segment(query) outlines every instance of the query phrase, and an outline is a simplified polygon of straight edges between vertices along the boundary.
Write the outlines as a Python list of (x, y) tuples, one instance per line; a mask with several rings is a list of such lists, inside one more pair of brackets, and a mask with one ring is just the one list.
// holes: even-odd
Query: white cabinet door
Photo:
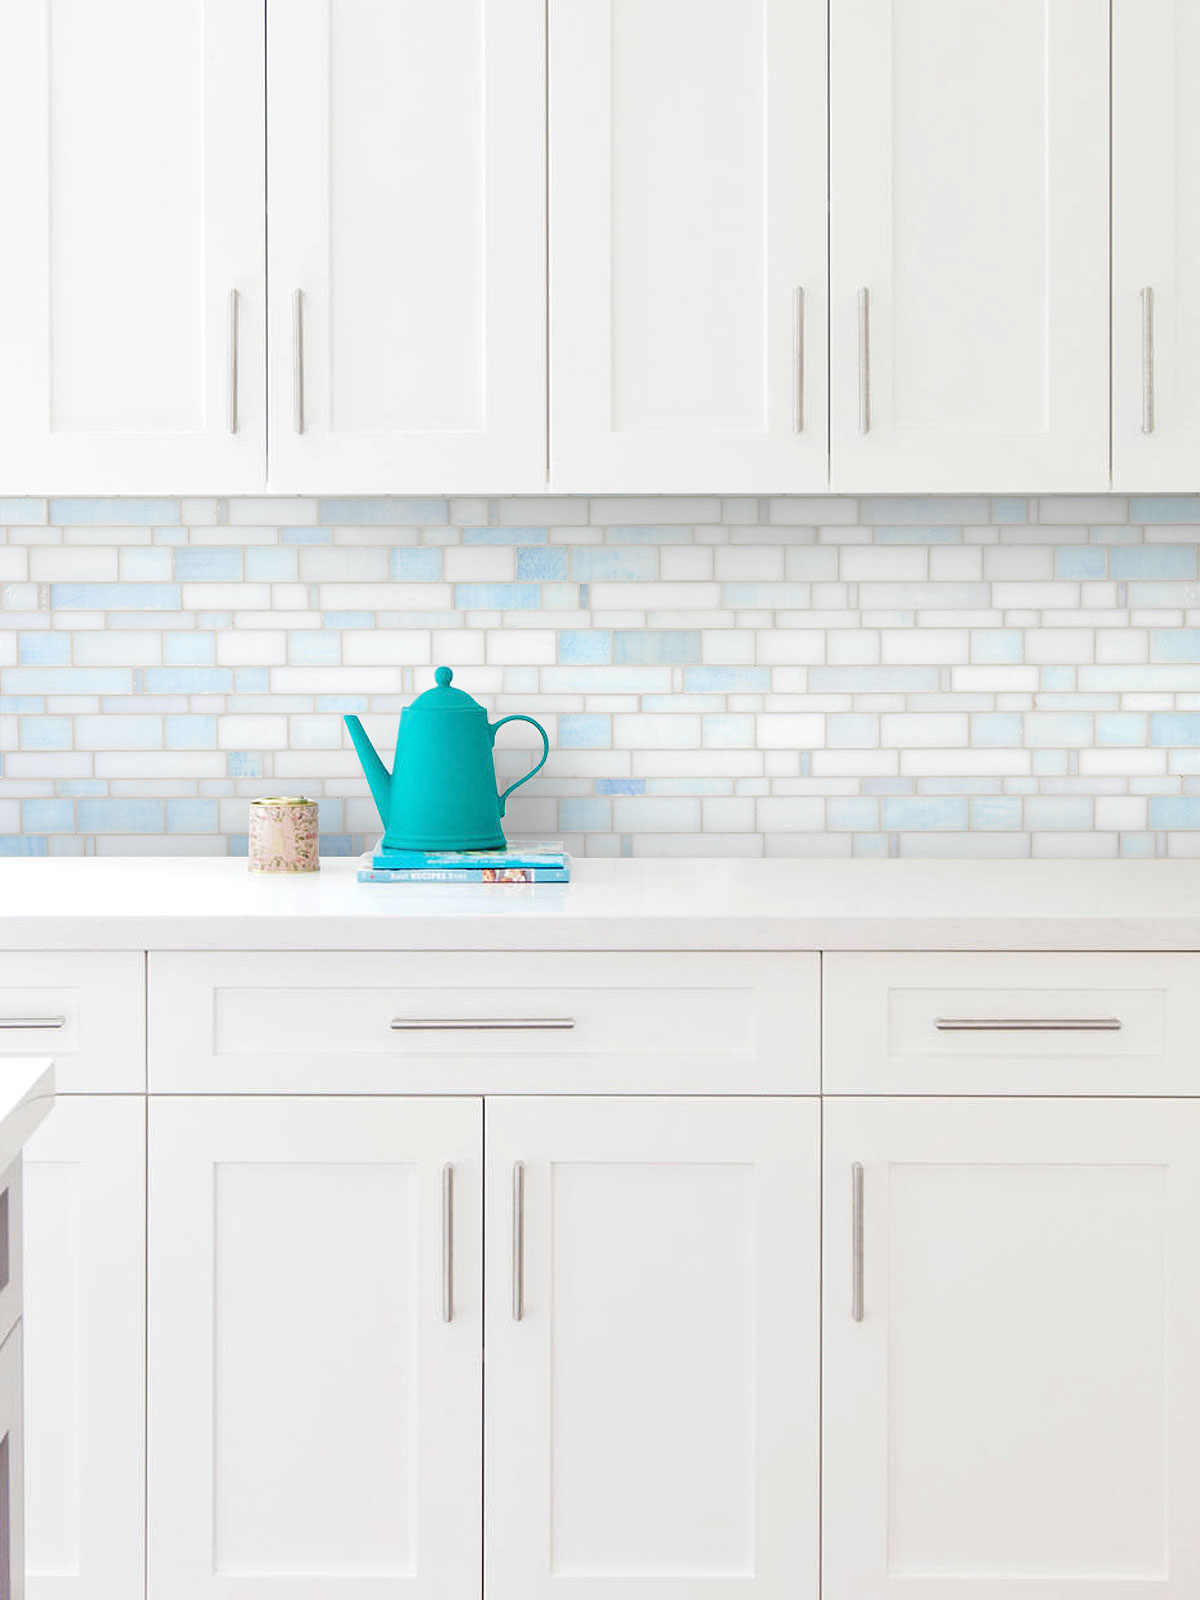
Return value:
[(535, 0), (268, 0), (269, 103), (271, 488), (283, 492), (436, 494), (529, 491), (545, 488), (545, 129), (544, 6)]
[(1103, 491), (1109, 482), (1108, 3), (1104, 0), (840, 0), (831, 7), (831, 480), (835, 491)]
[(1114, 0), (1113, 149), (1114, 488), (1122, 491), (1195, 490), (1200, 484), (1200, 108), (1195, 89), (1200, 67), (1200, 7), (1192, 0)]
[[(824, 1600), (1064, 1600), (1194, 1600), (1200, 1586), (1200, 1109), (1195, 1101), (1025, 1100), (884, 1100), (828, 1100), (825, 1105)], [(856, 1231), (852, 1172), (861, 1165), (861, 1224)], [(854, 1320), (855, 1256), (862, 1262), (860, 1320)]]
[(232, 493), (262, 488), (265, 480), (263, 73), (262, 7), (242, 0), (25, 0), (0, 8), (0, 199), (6, 242), (0, 256), (0, 477), (5, 493)]
[(478, 1100), (213, 1097), (151, 1100), (149, 1152), (149, 1594), (156, 1600), (258, 1600), (268, 1590), (275, 1600), (467, 1600), (480, 1588), (482, 1109)]
[(0, 1348), (0, 1600), (22, 1600), (28, 1591), (24, 1576), (22, 1406), (22, 1324), (17, 1322)]
[(827, 478), (826, 337), (826, 0), (550, 0), (551, 483), (559, 491), (767, 493), (825, 489)]
[(139, 1095), (59, 1096), (53, 1113), (31, 1139), (24, 1156), (24, 1320), (27, 1333), (25, 1404), (27, 1423), (26, 1565), (29, 1600), (134, 1600), (143, 1593), (145, 1313), (145, 1102)]
[(520, 1099), (488, 1100), (486, 1590), (492, 1600), (731, 1600), (816, 1600), (817, 1571), (819, 1104), (814, 1100)]

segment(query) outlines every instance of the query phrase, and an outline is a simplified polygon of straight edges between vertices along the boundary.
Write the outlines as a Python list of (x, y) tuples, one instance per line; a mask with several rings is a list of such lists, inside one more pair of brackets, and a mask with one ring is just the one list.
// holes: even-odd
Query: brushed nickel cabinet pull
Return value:
[(293, 413), (294, 431), (298, 434), (303, 434), (305, 429), (304, 356), (303, 291), (296, 287), (293, 296), (292, 338), (293, 375)]
[(1149, 434), (1155, 430), (1155, 355), (1154, 306), (1154, 290), (1150, 285), (1141, 289), (1142, 361), (1142, 433)]
[(447, 1324), (453, 1321), (454, 1307), (454, 1213), (453, 1209), (454, 1189), (454, 1167), (448, 1162), (442, 1169), (442, 1320)]
[(794, 414), (793, 421), (794, 432), (798, 434), (804, 430), (805, 340), (805, 293), (803, 287), (797, 287), (794, 292), (793, 307)]
[(66, 1017), (61, 1015), (46, 1017), (0, 1017), (0, 1030), (62, 1030), (66, 1025)]
[(1010, 1032), (1066, 1032), (1070, 1031), (1093, 1032), (1113, 1032), (1122, 1030), (1122, 1021), (1117, 1017), (1032, 1019), (1028, 1018), (949, 1018), (939, 1017), (934, 1019), (935, 1030), (942, 1032), (978, 1032), (987, 1031)]
[(524, 1190), (525, 1168), (523, 1162), (515, 1162), (513, 1170), (512, 1207), (513, 1212), (512, 1223), (513, 1234), (512, 1249), (512, 1315), (514, 1321), (521, 1322), (524, 1316)]
[(865, 435), (869, 433), (871, 424), (870, 363), (870, 290), (866, 287), (861, 287), (858, 292), (858, 308), (859, 416), (858, 424), (860, 434)]
[(230, 435), (237, 435), (239, 426), (238, 403), (239, 374), (238, 370), (239, 352), (239, 291), (235, 287), (230, 289), (228, 320), (228, 427)]
[(855, 1162), (851, 1167), (852, 1253), (851, 1314), (853, 1322), (860, 1323), (864, 1320), (864, 1169), (862, 1164)]
[(533, 1030), (573, 1030), (576, 1025), (575, 1018), (490, 1018), (468, 1019), (442, 1018), (398, 1018), (390, 1022), (390, 1031), (510, 1031)]

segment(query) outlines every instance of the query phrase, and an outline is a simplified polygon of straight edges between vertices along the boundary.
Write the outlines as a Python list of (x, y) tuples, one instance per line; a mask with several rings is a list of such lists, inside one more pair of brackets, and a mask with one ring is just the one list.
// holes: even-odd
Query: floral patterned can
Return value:
[(305, 797), (269, 797), (252, 801), (250, 807), (249, 832), (249, 871), (255, 874), (295, 874), (319, 871), (318, 803)]

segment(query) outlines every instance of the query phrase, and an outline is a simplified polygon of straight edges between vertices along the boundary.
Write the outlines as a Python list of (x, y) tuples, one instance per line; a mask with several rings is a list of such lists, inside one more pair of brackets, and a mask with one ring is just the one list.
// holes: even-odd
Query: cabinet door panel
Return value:
[(736, 491), (757, 493), (826, 487), (825, 5), (822, 0), (550, 0), (552, 482), (555, 489), (588, 492)]
[[(187, 1600), (204, 1595), (255, 1600), (268, 1585), (278, 1600), (422, 1600), (479, 1593), (481, 1342), (481, 1108), (478, 1101), (246, 1098), (151, 1101), (150, 1156), (149, 1592), (157, 1600)], [(445, 1321), (444, 1164), (453, 1166), (452, 1320)]]
[[(1067, 1587), (1082, 1600), (1176, 1600), (1195, 1593), (1200, 1571), (1196, 1508), (1200, 1494), (1200, 1391), (1192, 1353), (1200, 1336), (1200, 1107), (1192, 1102), (831, 1100), (825, 1106), (824, 1577), (828, 1600), (903, 1594), (905, 1600), (933, 1600), (950, 1590), (960, 1600), (1060, 1600)], [(862, 1321), (852, 1317), (853, 1163), (862, 1164)]]
[(530, 491), (545, 487), (544, 15), (540, 0), (389, 0), (268, 0), (272, 489), (329, 494)]
[(1102, 490), (1108, 485), (1108, 5), (1101, 0), (840, 0), (831, 10), (831, 482), (838, 491), (1003, 491)]
[[(714, 1600), (810, 1600), (816, 1593), (818, 1107), (815, 1101), (513, 1099), (488, 1102), (488, 1320), (486, 1582), (492, 1600), (685, 1598), (701, 1587)], [(517, 1321), (514, 1248), (523, 1266)]]
[(145, 1104), (140, 1096), (59, 1096), (53, 1113), (30, 1141), (24, 1154), (24, 1320), (27, 1331), (25, 1406), (27, 1423), (26, 1566), (28, 1600), (133, 1600), (143, 1592), (144, 1547), (145, 1284)]
[[(0, 14), (0, 141), (9, 155), (0, 167), (0, 202), (11, 244), (0, 256), (0, 479), (6, 493), (232, 493), (263, 488), (265, 480), (263, 46), (261, 10), (240, 0), (29, 0)], [(237, 291), (237, 404), (231, 412), (231, 295)]]

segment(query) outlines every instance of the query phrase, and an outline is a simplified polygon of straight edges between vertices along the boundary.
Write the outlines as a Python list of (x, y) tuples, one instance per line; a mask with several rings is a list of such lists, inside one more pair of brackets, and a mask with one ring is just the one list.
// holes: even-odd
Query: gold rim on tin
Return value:
[(314, 804), (314, 801), (306, 797), (291, 797), (282, 796), (278, 797), (265, 797), (251, 800), (251, 806), (280, 805), (293, 806)]

